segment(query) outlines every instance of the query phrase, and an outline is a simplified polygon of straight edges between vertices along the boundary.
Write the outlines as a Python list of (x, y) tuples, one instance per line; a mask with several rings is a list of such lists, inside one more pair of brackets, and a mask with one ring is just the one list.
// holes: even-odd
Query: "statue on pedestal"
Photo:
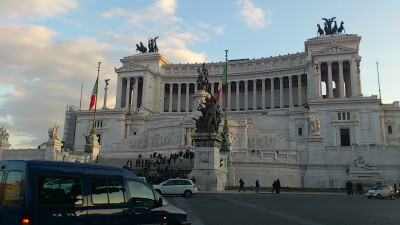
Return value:
[(0, 138), (3, 140), (8, 141), (9, 135), (7, 131), (4, 126), (2, 126), (0, 134)]
[(211, 89), (211, 85), (209, 81), (209, 78), (208, 69), (205, 68), (205, 63), (203, 63), (203, 66), (197, 69), (198, 73), (198, 77), (197, 82), (196, 80), (198, 86), (198, 90), (203, 90), (209, 93), (210, 93)]
[(58, 135), (58, 128), (59, 128), (56, 124), (52, 127), (50, 127), (48, 131), (49, 139), (52, 139), (60, 141), (60, 137)]
[(315, 136), (316, 136), (320, 135), (320, 122), (312, 113), (309, 117), (309, 126), (310, 130), (309, 128), (311, 134)]
[(196, 132), (207, 133), (218, 133), (219, 124), (221, 123), (219, 106), (216, 105), (216, 101), (214, 96), (211, 95), (205, 99), (204, 105), (199, 104), (198, 110), (203, 114), (198, 118), (200, 119), (196, 119)]

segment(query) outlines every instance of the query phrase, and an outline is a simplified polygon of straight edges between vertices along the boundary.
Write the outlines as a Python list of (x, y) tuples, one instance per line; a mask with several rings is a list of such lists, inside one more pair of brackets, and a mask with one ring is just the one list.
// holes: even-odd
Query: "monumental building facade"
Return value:
[[(359, 48), (361, 36), (349, 34), (330, 34), (308, 39), (305, 43), (305, 51), (300, 53), (257, 59), (229, 60), (228, 65), (227, 94), (227, 118), (230, 134), (231, 163), (226, 185), (236, 185), (241, 177), (249, 184), (259, 180), (261, 186), (270, 186), (273, 181), (279, 178), (283, 186), (300, 187), (343, 187), (346, 180), (354, 180), (364, 182), (400, 182), (400, 176), (400, 111), (399, 102), (384, 104), (375, 96), (363, 96), (360, 75), (361, 74)], [(121, 59), (122, 66), (115, 69), (117, 82), (116, 103), (115, 108), (108, 108), (105, 99), (103, 108), (97, 110), (95, 125), (101, 148), (100, 153), (102, 158), (116, 159), (135, 159), (140, 154), (147, 156), (155, 151), (167, 155), (185, 150), (195, 151), (195, 145), (192, 139), (195, 129), (194, 117), (198, 116), (197, 105), (193, 97), (197, 91), (197, 70), (202, 64), (172, 64), (162, 55), (157, 52), (149, 52), (125, 57)], [(84, 152), (85, 135), (89, 134), (93, 124), (93, 111), (81, 110), (71, 107), (67, 111), (68, 118), (73, 115), (74, 120), (68, 120), (67, 128), (72, 128), (64, 134), (65, 145), (71, 146), (75, 152)], [(211, 92), (217, 93), (225, 62), (204, 64), (210, 73)], [(219, 101), (222, 110), (226, 109), (223, 101)]]

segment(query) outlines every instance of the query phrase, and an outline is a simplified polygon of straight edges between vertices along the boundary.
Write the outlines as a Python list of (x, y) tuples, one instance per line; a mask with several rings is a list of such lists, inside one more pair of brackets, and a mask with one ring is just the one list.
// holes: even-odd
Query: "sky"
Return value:
[[(362, 57), (361, 65), (362, 91), (365, 96), (378, 95), (378, 84), (376, 62), (378, 61), (383, 103), (389, 103), (400, 100), (400, 79), (397, 65), (400, 61), (400, 1), (340, 0), (334, 1), (298, 0), (204, 0), (200, 1), (188, 0), (112, 0), (30, 0), (24, 1), (0, 0), (0, 126), (5, 126), (10, 135), (9, 140), (13, 148), (35, 148), (48, 139), (47, 129), (55, 124), (60, 125), (59, 136), (63, 136), (63, 126), (67, 104), (79, 106), (81, 87), (83, 82), (82, 110), (88, 108), (93, 87), (97, 74), (98, 62), (102, 62), (100, 70), (100, 80), (110, 78), (107, 107), (114, 108), (117, 75), (114, 71), (114, 67), (120, 68), (120, 58), (136, 54), (136, 44), (140, 42), (147, 43), (148, 38), (158, 36), (159, 53), (163, 55), (172, 63), (218, 62), (225, 60), (225, 49), (229, 50), (228, 59), (258, 58), (290, 54), (304, 51), (304, 41), (317, 36), (317, 24), (323, 24), (322, 18), (329, 18), (335, 16), (338, 22), (343, 21), (346, 33), (362, 36), (359, 52)], [(98, 108), (103, 106), (104, 82), (99, 82)]]

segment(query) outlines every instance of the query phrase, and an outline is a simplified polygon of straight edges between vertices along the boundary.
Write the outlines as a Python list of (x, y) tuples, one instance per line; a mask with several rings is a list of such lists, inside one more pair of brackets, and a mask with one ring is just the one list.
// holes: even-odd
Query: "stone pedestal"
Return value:
[(56, 158), (56, 154), (60, 152), (61, 151), (61, 147), (63, 146), (62, 142), (58, 139), (53, 138), (49, 138), (47, 142), (45, 143), (46, 145), (45, 156), (45, 160), (54, 161)]
[(195, 177), (196, 181), (196, 185), (200, 190), (207, 191), (221, 191), (225, 190), (225, 186), (227, 183), (227, 170), (226, 157), (220, 155), (220, 145), (222, 138), (219, 134), (213, 133), (195, 133), (193, 137), (195, 141), (195, 156), (194, 167), (192, 171), (189, 175), (189, 177)]
[(8, 136), (7, 139), (5, 138), (0, 137), (0, 159), (1, 161), (3, 157), (2, 157), (4, 149), (5, 150), (10, 149), (11, 145), (12, 144), (9, 144), (8, 140)]
[(324, 149), (323, 142), (323, 138), (318, 135), (314, 135), (307, 138), (308, 153), (308, 164), (307, 169), (304, 176), (304, 187), (312, 187), (327, 188), (329, 185), (329, 179), (328, 174), (324, 166), (323, 153)]
[(89, 139), (89, 143), (86, 146), (86, 152), (90, 157), (94, 161), (99, 154), (99, 151), (101, 147), (98, 142), (98, 138), (97, 135), (93, 134), (92, 134), (87, 138)]

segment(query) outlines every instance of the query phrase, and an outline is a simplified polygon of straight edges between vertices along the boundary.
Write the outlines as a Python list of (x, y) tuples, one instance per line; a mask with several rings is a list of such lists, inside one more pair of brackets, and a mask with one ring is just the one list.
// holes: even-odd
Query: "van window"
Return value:
[(122, 180), (118, 179), (93, 178), (90, 178), (90, 182), (92, 199), (92, 203), (95, 204), (115, 204), (124, 203), (123, 185)]
[(41, 205), (83, 205), (82, 184), (81, 179), (77, 177), (61, 176), (38, 175), (37, 180), (37, 189), (38, 203)]
[(127, 181), (129, 189), (129, 190), (131, 197), (133, 206), (143, 206), (149, 208), (150, 208), (154, 207), (156, 202), (155, 199), (152, 189), (150, 188), (146, 185), (140, 182), (129, 180)]
[(2, 182), (3, 178), (4, 171), (2, 170), (0, 170), (0, 184)]
[(2, 204), (9, 205), (19, 205), (21, 193), (22, 171), (9, 171), (7, 177), (5, 184), (4, 189)]

